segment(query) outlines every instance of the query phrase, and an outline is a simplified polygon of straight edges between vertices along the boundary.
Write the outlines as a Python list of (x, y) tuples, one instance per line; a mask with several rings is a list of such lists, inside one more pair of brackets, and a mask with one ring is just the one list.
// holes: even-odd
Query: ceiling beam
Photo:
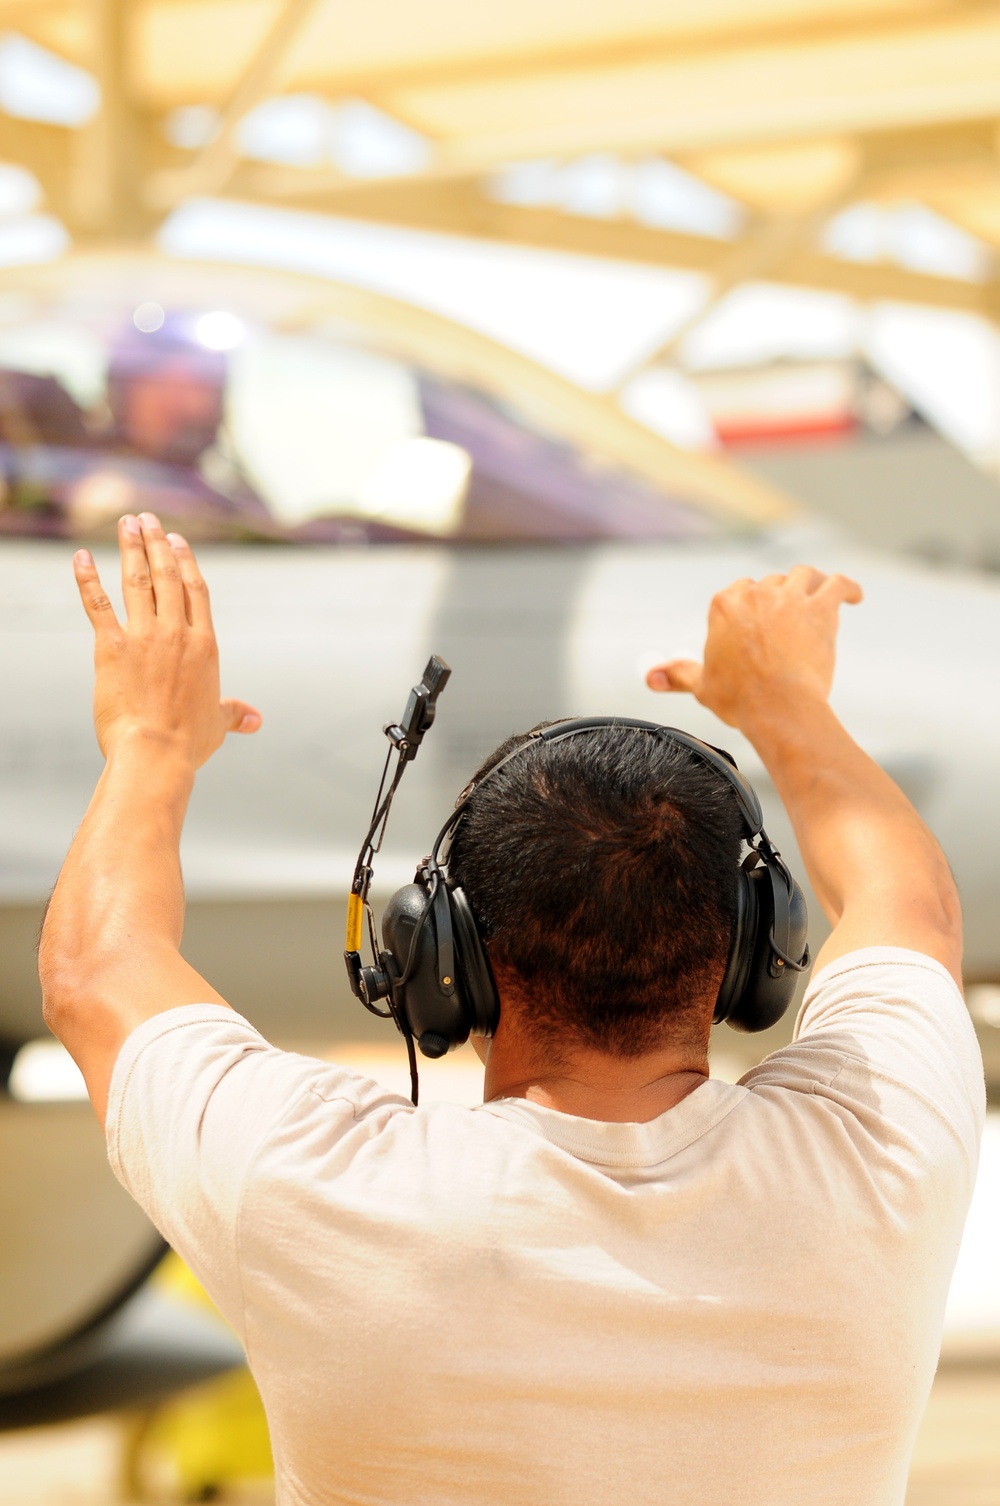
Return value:
[(908, 303), (995, 317), (996, 304), (991, 289), (994, 285), (920, 272), (886, 262), (854, 262), (826, 256), (819, 252), (802, 251), (784, 264), (779, 274), (770, 280), (781, 284), (840, 293), (862, 302), (886, 301)]
[(859, 168), (828, 201), (802, 214), (772, 216), (757, 221), (732, 248), (713, 274), (710, 294), (702, 305), (681, 322), (661, 345), (623, 375), (619, 384), (619, 391), (642, 370), (664, 363), (676, 354), (685, 339), (706, 320), (736, 286), (745, 282), (780, 277), (782, 267), (798, 249), (811, 248), (823, 227), (839, 208), (862, 192), (865, 180), (863, 170)]
[[(863, 175), (867, 193), (883, 196), (897, 191), (918, 194), (925, 173), (935, 182), (951, 172), (977, 173), (988, 179), (1000, 169), (997, 122), (990, 118), (853, 137), (854, 160), (847, 175), (840, 177), (836, 187), (837, 202), (847, 199)], [(333, 167), (306, 168), (244, 160), (236, 170), (241, 192), (335, 213), (339, 199), (354, 205), (369, 197), (379, 202), (388, 194), (412, 195), (417, 184), (470, 183), (483, 176), (439, 155), (419, 174), (364, 180)], [(677, 153), (672, 159), (706, 181), (712, 182), (712, 175), (701, 173), (701, 158)], [(767, 155), (768, 147), (735, 149), (723, 155), (754, 159)], [(809, 211), (818, 203), (821, 211), (832, 201), (829, 192), (819, 201), (813, 196)], [(742, 201), (738, 191), (725, 182), (720, 190), (737, 201)]]
[(74, 0), (0, 0), (0, 20), (12, 22), (46, 11), (65, 11), (75, 8)]
[[(598, 34), (581, 43), (577, 35), (568, 35), (556, 45), (504, 50), (492, 46), (486, 51), (458, 53), (440, 61), (395, 63), (376, 60), (371, 68), (345, 69), (337, 73), (337, 87), (372, 94), (408, 88), (445, 87), (457, 80), (475, 83), (558, 75), (566, 78), (598, 68), (617, 68), (656, 59), (680, 63), (724, 52), (766, 46), (777, 39), (819, 46), (846, 38), (860, 39), (874, 31), (909, 30), (914, 23), (914, 8), (876, 1), (863, 9), (840, 7), (819, 15), (777, 13), (742, 24), (724, 24), (709, 16), (707, 21), (697, 8), (673, 7), (672, 23), (627, 36)], [(990, 4), (993, 0), (925, 0), (916, 13), (920, 22), (949, 21)]]
[(873, 132), (863, 138), (866, 167), (869, 172), (889, 175), (921, 168), (930, 170), (991, 160), (997, 162), (996, 141), (997, 125), (995, 116), (989, 114), (979, 119), (969, 116), (961, 120), (932, 123), (922, 122), (904, 129)]
[(724, 25), (710, 19), (707, 26), (696, 8), (674, 10), (689, 24), (628, 37), (598, 38), (582, 44), (570, 37), (556, 47), (500, 53), (493, 49), (486, 53), (453, 57), (447, 61), (372, 68), (338, 80), (338, 85), (371, 93), (393, 93), (403, 88), (446, 87), (457, 80), (484, 83), (557, 74), (564, 78), (598, 69), (619, 68), (659, 59), (677, 66), (715, 55), (767, 47), (775, 41), (819, 48), (845, 39), (861, 43), (867, 35), (910, 31), (916, 24), (954, 23), (957, 18), (994, 8), (994, 0), (926, 0), (919, 8), (874, 2), (862, 11), (845, 7), (812, 16), (778, 11), (748, 24)]
[(446, 160), (474, 172), (528, 157), (578, 155), (593, 151), (681, 153), (840, 134), (856, 135), (1000, 116), (1000, 22), (994, 9), (972, 12), (948, 24), (893, 28), (818, 46), (785, 42), (743, 51), (721, 51), (699, 58), (653, 59), (618, 68), (598, 68), (566, 80), (557, 73), (490, 83), (454, 82), (436, 89), (402, 88), (384, 96), (388, 110), (396, 99), (410, 121), (438, 136)]
[[(42, 21), (47, 17), (77, 10), (79, 0), (0, 0), (0, 24), (13, 28), (25, 35), (31, 35), (34, 29), (34, 23)], [(82, 61), (74, 56), (73, 61)]]
[[(861, 45), (869, 35), (905, 36), (917, 25), (951, 24), (992, 9), (995, 0), (881, 0), (819, 5), (814, 0), (798, 9), (774, 7), (771, 14), (733, 22), (731, 6), (721, 18), (710, 7), (663, 6), (664, 21), (622, 36), (616, 16), (605, 33), (569, 26), (558, 40), (543, 44), (505, 45), (491, 36), (487, 42), (463, 44), (464, 26), (452, 27), (428, 59), (419, 39), (414, 47), (370, 45), (366, 59), (356, 62), (323, 47), (297, 59), (293, 87), (327, 89), (337, 96), (358, 93), (373, 99), (407, 89), (443, 89), (460, 82), (476, 85), (556, 77), (566, 80), (597, 70), (625, 68), (657, 59), (684, 67), (717, 55), (759, 49), (783, 42), (819, 49), (847, 41)], [(153, 102), (161, 108), (203, 101), (210, 97), (201, 88), (196, 99), (182, 88), (171, 91), (161, 84)], [(175, 26), (180, 47), (185, 7), (158, 0), (166, 24)], [(0, 10), (8, 4), (29, 11), (36, 0), (0, 0)], [(61, 0), (38, 0), (57, 9)], [(221, 96), (233, 86), (220, 82)]]
[[(279, 173), (285, 190), (279, 202), (284, 207), (388, 225), (702, 273), (715, 280), (738, 244), (683, 232), (657, 229), (624, 219), (592, 219), (551, 209), (505, 204), (486, 198), (472, 180), (430, 182), (417, 178), (355, 184), (350, 191), (338, 189), (328, 200), (311, 192), (294, 193), (296, 180), (309, 174), (292, 169), (258, 169), (247, 163), (231, 184), (227, 197), (259, 203), (265, 186), (272, 205)], [(798, 286), (829, 290), (864, 300), (894, 300), (992, 314), (993, 302), (988, 285), (913, 271), (887, 264), (847, 262), (803, 246), (788, 256), (775, 280)]]
[(487, 196), (475, 178), (448, 174), (360, 181), (339, 173), (314, 173), (309, 170), (245, 163), (235, 176), (226, 196), (276, 207), (440, 232), (630, 260), (650, 261), (698, 271), (712, 271), (728, 250), (728, 243), (704, 236), (648, 228), (626, 219), (591, 219), (548, 208), (532, 208), (504, 203)]
[(43, 191), (46, 209), (64, 219), (68, 213), (72, 167), (73, 135), (63, 127), (0, 115), (0, 161), (23, 166), (37, 178)]
[[(694, 329), (699, 328), (737, 285), (754, 280), (781, 280), (782, 269), (798, 250), (813, 251), (826, 224), (844, 207), (871, 194), (883, 197), (890, 183), (898, 189), (901, 176), (914, 167), (914, 151), (937, 175), (954, 174), (957, 165), (973, 163), (979, 173), (989, 173), (1000, 188), (1000, 166), (990, 133), (944, 131), (940, 139), (927, 140), (928, 132), (913, 133), (917, 140), (896, 136), (880, 141), (877, 136), (862, 145), (855, 171), (823, 202), (800, 214), (775, 214), (752, 226), (714, 273), (710, 296), (672, 332), (667, 340), (622, 377), (619, 391), (641, 371), (671, 360)], [(984, 300), (984, 310), (995, 306), (996, 288), (995, 280)]]
[[(931, 113), (946, 121), (968, 114), (974, 96), (989, 96), (978, 113), (1000, 117), (1000, 75), (987, 56), (1000, 51), (1000, 13), (994, 0), (928, 0), (917, 6), (877, 0), (863, 11), (851, 5), (816, 16), (778, 16), (741, 27), (693, 22), (638, 37), (514, 53), (456, 56), (431, 65), (387, 66), (381, 58), (370, 68), (345, 73), (325, 47), (294, 87), (315, 86), (332, 98), (360, 92), (435, 137), (460, 171), (552, 150), (561, 155), (613, 148), (682, 152), (746, 144), (747, 140), (786, 140), (831, 130), (892, 129), (891, 115), (902, 113), (903, 123), (924, 122), (928, 112), (914, 98), (915, 89), (934, 97)], [(270, 88), (310, 15), (328, 0), (285, 0), (243, 77), (229, 90), (218, 135), (196, 160), (204, 183), (185, 191), (217, 192), (233, 159), (231, 132)], [(513, 115), (500, 131), (478, 129), (473, 137), (429, 122), (427, 110), (475, 97), (478, 108), (489, 102), (491, 82), (506, 96), (517, 86)], [(628, 80), (664, 80), (651, 126), (640, 121), (650, 113), (627, 88), (625, 120), (596, 120), (603, 91), (619, 91)], [(88, 0), (0, 0), (0, 16), (15, 20), (85, 7)], [(555, 118), (523, 131), (534, 87), (563, 92)], [(698, 77), (694, 100), (681, 96), (674, 85)], [(791, 83), (791, 92), (769, 87), (772, 71)], [(582, 118), (573, 120), (573, 92), (582, 97)], [(792, 125), (783, 119), (782, 101), (794, 107)], [(798, 108), (803, 102), (819, 124), (811, 125)], [(704, 120), (705, 109), (723, 122), (714, 128)], [(713, 79), (728, 83), (721, 93), (710, 86)], [(176, 6), (178, 19), (192, 8)], [(736, 128), (725, 122), (738, 113)]]
[(141, 124), (130, 92), (128, 80), (128, 49), (131, 0), (87, 0), (86, 13), (90, 28), (92, 69), (100, 87), (100, 105), (92, 119), (70, 134), (73, 167), (70, 189), (64, 213), (73, 235), (86, 239), (116, 236), (129, 241), (150, 229), (139, 198)]
[(226, 187), (240, 159), (237, 136), (241, 121), (278, 85), (289, 51), (322, 0), (286, 0), (248, 66), (223, 107), (217, 130), (211, 140), (187, 167), (176, 173), (164, 172), (152, 176), (146, 186), (146, 197), (151, 206), (167, 210), (191, 195), (218, 193)]

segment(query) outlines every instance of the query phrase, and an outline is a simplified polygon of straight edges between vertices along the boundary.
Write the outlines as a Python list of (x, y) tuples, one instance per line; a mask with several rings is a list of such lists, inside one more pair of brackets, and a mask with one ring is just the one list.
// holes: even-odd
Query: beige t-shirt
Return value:
[(269, 1416), (282, 1506), (408, 1506), (898, 1506), (937, 1356), (945, 1297), (973, 1184), (984, 1105), (981, 1058), (962, 998), (943, 967), (900, 949), (871, 949), (841, 959), (813, 979), (792, 1043), (732, 1085), (711, 1079), (652, 1123), (624, 1124), (586, 1120), (510, 1099), (470, 1109), (441, 1104), (419, 1109), (352, 1071), (271, 1048), (248, 1022), (222, 1007), (188, 1006), (157, 1015), (130, 1035), (115, 1067), (107, 1126), (114, 1170), (197, 1274), (244, 1342)]

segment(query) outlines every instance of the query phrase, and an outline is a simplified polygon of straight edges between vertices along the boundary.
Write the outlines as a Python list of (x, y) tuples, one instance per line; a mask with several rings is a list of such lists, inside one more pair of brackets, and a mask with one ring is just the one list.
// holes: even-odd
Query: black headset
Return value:
[(434, 1059), (465, 1043), (471, 1035), (490, 1037), (498, 1027), (500, 1003), (489, 959), (465, 892), (448, 875), (448, 858), (456, 831), (478, 789), (514, 758), (540, 742), (554, 743), (606, 727), (641, 730), (687, 749), (726, 780), (735, 795), (743, 820), (748, 853), (736, 870), (737, 910), (732, 942), (712, 1021), (746, 1032), (763, 1031), (778, 1021), (791, 1003), (797, 974), (809, 967), (806, 906), (802, 891), (764, 831), (760, 800), (729, 754), (677, 729), (628, 718), (606, 717), (561, 721), (534, 733), (463, 793), (413, 880), (389, 899), (382, 918), (383, 949), (374, 968), (353, 967), (352, 986), (369, 1008), (384, 998), (411, 1051), (414, 1039), (423, 1055)]

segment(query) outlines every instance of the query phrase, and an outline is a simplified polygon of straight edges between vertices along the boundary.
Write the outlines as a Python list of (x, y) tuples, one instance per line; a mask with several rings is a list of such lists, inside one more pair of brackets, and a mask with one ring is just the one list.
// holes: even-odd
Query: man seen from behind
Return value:
[(119, 1177), (191, 1267), (243, 1341), (269, 1418), (281, 1506), (511, 1506), (902, 1506), (911, 1449), (935, 1369), (947, 1289), (974, 1180), (984, 1103), (981, 1060), (961, 994), (961, 911), (947, 861), (906, 797), (852, 740), (829, 707), (839, 607), (862, 599), (854, 582), (809, 568), (732, 585), (712, 600), (703, 662), (670, 661), (649, 674), (651, 690), (690, 693), (756, 747), (791, 818), (813, 888), (833, 927), (818, 956), (793, 1039), (732, 1086), (709, 1076), (708, 1037), (733, 933), (742, 826), (730, 786), (677, 744), (625, 727), (527, 748), (474, 792), (451, 854), (489, 955), (501, 1005), (496, 1033), (475, 1042), (486, 1067), (482, 1107), (417, 1107), (351, 1070), (272, 1048), (180, 955), (184, 903), (177, 844), (196, 771), (232, 731), (255, 732), (261, 715), (245, 703), (222, 699), (206, 588), (190, 548), (148, 514), (120, 523), (126, 621), (119, 624), (86, 550), (75, 556), (76, 579), (96, 636), (95, 725), (107, 764), (51, 901), (39, 955), (47, 1021), (81, 1066)]

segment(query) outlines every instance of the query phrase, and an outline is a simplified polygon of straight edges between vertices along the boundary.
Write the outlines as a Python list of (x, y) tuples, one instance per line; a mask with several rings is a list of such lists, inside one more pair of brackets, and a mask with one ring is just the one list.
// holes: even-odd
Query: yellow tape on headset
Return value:
[(361, 895), (351, 892), (348, 898), (347, 922), (346, 931), (346, 951), (351, 952), (358, 952), (361, 948), (363, 929), (364, 905)]

